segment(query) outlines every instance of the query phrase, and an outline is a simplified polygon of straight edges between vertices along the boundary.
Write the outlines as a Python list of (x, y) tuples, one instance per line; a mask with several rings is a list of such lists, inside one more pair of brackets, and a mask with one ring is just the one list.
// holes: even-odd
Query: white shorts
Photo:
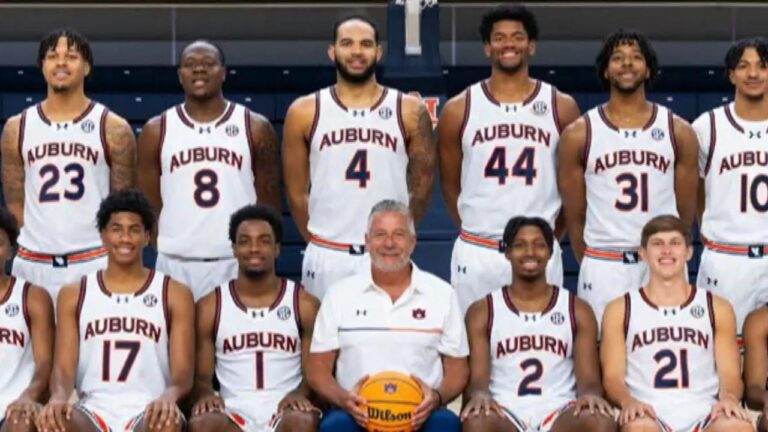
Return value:
[(280, 401), (268, 402), (261, 400), (256, 403), (249, 404), (244, 400), (233, 400), (225, 401), (225, 414), (244, 432), (270, 432), (276, 429), (280, 422), (281, 417), (277, 415), (277, 408)]
[(639, 259), (637, 252), (631, 251), (624, 252), (599, 250), (588, 248), (581, 263), (577, 288), (577, 295), (588, 303), (593, 309), (599, 328), (600, 326), (604, 310), (609, 302), (623, 295), (631, 290), (640, 288), (647, 283), (648, 277), (647, 264)]
[(308, 245), (304, 253), (302, 268), (302, 284), (309, 293), (322, 300), (329, 287), (338, 281), (352, 275), (358, 271), (367, 269), (370, 265), (370, 259), (367, 253), (363, 252), (362, 247), (355, 247), (337, 248), (321, 244), (314, 239)]
[(64, 285), (76, 283), (84, 276), (106, 268), (108, 258), (104, 249), (100, 247), (63, 256), (54, 256), (33, 252), (26, 251), (21, 248), (13, 261), (11, 273), (15, 276), (26, 280), (33, 284), (44, 288), (49, 293), (55, 307), (58, 294), (60, 290)]
[(137, 412), (135, 411), (128, 413), (124, 410), (117, 409), (118, 407), (109, 408), (101, 406), (97, 408), (86, 402), (81, 401), (76, 404), (75, 409), (79, 410), (89, 418), (99, 432), (113, 432), (118, 431), (133, 432), (144, 417), (144, 411)]
[(750, 312), (768, 303), (768, 255), (752, 258), (746, 254), (727, 253), (713, 250), (708, 247), (702, 253), (698, 275), (697, 285), (725, 298), (733, 305), (737, 323), (737, 333), (741, 335), (744, 320)]
[(196, 259), (188, 259), (162, 253), (158, 253), (155, 269), (184, 284), (190, 289), (194, 297), (195, 302), (209, 293), (218, 286), (236, 278), (238, 274), (238, 264), (236, 258)]
[[(460, 307), (463, 314), (472, 303), (493, 291), (512, 282), (512, 271), (511, 264), (497, 246), (490, 244), (495, 241), (465, 235), (463, 231), (454, 244), (451, 261), (451, 284), (456, 291)], [(548, 283), (563, 287), (563, 275), (562, 252), (559, 244), (556, 240), (553, 246), (553, 253), (546, 270)], [(479, 241), (472, 241), (473, 237)]]
[(574, 400), (561, 401), (544, 401), (534, 407), (530, 407), (513, 410), (503, 406), (503, 409), (509, 419), (519, 432), (546, 432), (550, 431), (556, 420), (562, 413), (574, 406)]
[(712, 422), (710, 415), (711, 410), (716, 401), (712, 400), (699, 403), (650, 403), (653, 407), (657, 415), (657, 422), (662, 432), (699, 432), (705, 430)]

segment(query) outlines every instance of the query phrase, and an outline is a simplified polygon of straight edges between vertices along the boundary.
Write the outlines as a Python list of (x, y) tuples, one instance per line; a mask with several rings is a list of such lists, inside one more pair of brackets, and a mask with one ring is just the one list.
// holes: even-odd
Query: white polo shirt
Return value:
[(311, 352), (339, 351), (336, 366), (336, 380), (342, 388), (350, 390), (362, 376), (388, 370), (392, 370), (415, 375), (432, 387), (438, 386), (443, 378), (441, 355), (453, 357), (467, 357), (469, 352), (464, 322), (454, 290), (448, 283), (431, 274), (420, 270), (412, 263), (411, 284), (394, 304), (386, 292), (373, 283), (370, 271), (362, 272), (342, 280), (331, 286), (324, 298), (318, 313), (311, 346)]

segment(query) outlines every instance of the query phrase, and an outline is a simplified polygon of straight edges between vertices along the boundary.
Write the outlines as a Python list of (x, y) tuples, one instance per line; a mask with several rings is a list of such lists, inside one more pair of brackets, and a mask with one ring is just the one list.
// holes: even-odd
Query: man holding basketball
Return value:
[(413, 217), (404, 203), (386, 199), (375, 205), (370, 213), (365, 241), (371, 260), (370, 272), (362, 271), (331, 286), (320, 307), (307, 363), (307, 379), (310, 386), (334, 406), (325, 414), (320, 426), (320, 431), (346, 432), (359, 431), (369, 425), (367, 402), (357, 394), (369, 376), (388, 369), (411, 375), (421, 387), (424, 398), (412, 413), (412, 428), (425, 432), (458, 432), (461, 428), (459, 418), (443, 406), (461, 393), (467, 381), (468, 375), (466, 335), (455, 292), (446, 282), (417, 268), (410, 260), (416, 241)]

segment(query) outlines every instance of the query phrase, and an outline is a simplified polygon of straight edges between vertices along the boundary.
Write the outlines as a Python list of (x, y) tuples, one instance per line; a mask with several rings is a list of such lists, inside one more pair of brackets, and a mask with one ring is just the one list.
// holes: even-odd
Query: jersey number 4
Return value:
[(124, 350), (128, 351), (125, 359), (117, 378), (117, 382), (125, 382), (128, 378), (138, 355), (142, 343), (135, 341), (114, 341), (114, 349), (112, 346), (112, 341), (106, 339), (103, 343), (102, 372), (102, 380), (106, 382), (111, 382), (111, 372), (112, 354), (118, 350)]
[[(659, 364), (666, 361), (666, 364), (660, 366), (656, 373), (654, 380), (654, 388), (664, 389), (689, 388), (689, 382), (688, 354), (686, 349), (681, 349), (678, 356), (673, 350), (665, 349), (656, 353), (653, 358)], [(678, 369), (678, 365), (680, 370), (678, 375), (674, 372)]]
[[(484, 174), (486, 178), (495, 178), (499, 185), (505, 185), (508, 177), (510, 176), (510, 170), (507, 165), (507, 148), (502, 146), (494, 148), (485, 166)], [(532, 185), (537, 173), (535, 166), (535, 147), (524, 147), (511, 169), (511, 177), (517, 177), (524, 178), (526, 187)]]
[(367, 184), (371, 177), (371, 173), (368, 168), (367, 157), (367, 150), (357, 150), (353, 156), (345, 172), (345, 177), (347, 181), (358, 181), (358, 188), (367, 188)]
[[(58, 167), (53, 164), (46, 164), (39, 170), (39, 176), (44, 180), (39, 195), (39, 200), (41, 203), (50, 202), (58, 202), (61, 198), (62, 193), (57, 191), (52, 191), (58, 183), (61, 175)], [(63, 170), (64, 174), (70, 176), (69, 180), (71, 188), (65, 188), (63, 192), (63, 197), (68, 200), (75, 201), (83, 197), (85, 190), (85, 186), (83, 182), (84, 176), (84, 169), (81, 164), (74, 162), (65, 166)]]

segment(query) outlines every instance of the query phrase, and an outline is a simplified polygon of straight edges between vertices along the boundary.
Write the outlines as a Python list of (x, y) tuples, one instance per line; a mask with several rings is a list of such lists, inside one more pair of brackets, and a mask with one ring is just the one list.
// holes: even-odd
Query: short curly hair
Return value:
[(283, 230), (281, 216), (270, 206), (262, 204), (251, 204), (243, 207), (233, 213), (230, 219), (229, 230), (229, 238), (233, 244), (235, 244), (237, 235), (237, 230), (244, 221), (253, 220), (259, 220), (267, 222), (271, 226), (275, 240), (278, 244), (282, 242)]
[(523, 26), (527, 35), (529, 40), (538, 40), (539, 34), (539, 29), (537, 21), (534, 14), (527, 8), (523, 5), (519, 4), (501, 5), (487, 11), (483, 14), (479, 28), (479, 32), (483, 43), (490, 43), (491, 34), (493, 30), (493, 26), (500, 21), (519, 21)]
[(19, 234), (19, 230), (17, 221), (14, 215), (10, 211), (3, 207), (0, 207), (0, 228), (5, 232), (8, 237), (11, 246), (16, 247), (17, 245), (17, 239)]
[(139, 215), (146, 230), (152, 232), (155, 222), (155, 215), (149, 202), (145, 194), (141, 191), (137, 189), (126, 189), (110, 193), (101, 203), (97, 215), (97, 228), (101, 231), (105, 229), (112, 215), (119, 212), (131, 212)]

